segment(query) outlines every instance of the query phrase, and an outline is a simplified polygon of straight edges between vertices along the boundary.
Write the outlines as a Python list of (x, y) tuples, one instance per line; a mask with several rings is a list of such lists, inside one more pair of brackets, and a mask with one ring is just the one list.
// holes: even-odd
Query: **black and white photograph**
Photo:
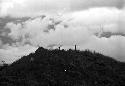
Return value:
[(125, 86), (125, 0), (0, 0), (0, 86)]

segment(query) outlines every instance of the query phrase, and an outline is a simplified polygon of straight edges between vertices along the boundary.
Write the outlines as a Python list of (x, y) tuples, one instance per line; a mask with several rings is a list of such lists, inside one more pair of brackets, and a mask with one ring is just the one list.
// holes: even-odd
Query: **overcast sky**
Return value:
[(0, 15), (3, 16), (7, 15), (16, 16), (14, 15), (19, 16), (33, 15), (34, 13), (34, 15), (38, 14), (42, 12), (57, 12), (65, 10), (66, 11), (78, 11), (87, 9), (95, 7), (99, 8), (102, 7), (114, 7), (120, 9), (122, 9), (124, 6), (124, 0), (90, 0), (92, 1), (84, 0), (0, 0), (1, 2), (0, 7), (1, 11)]
[[(29, 54), (31, 52), (33, 52), (40, 46), (47, 48), (51, 45), (56, 45), (58, 46), (60, 44), (64, 46), (62, 48), (66, 49), (71, 48), (76, 44), (78, 45), (78, 49), (84, 50), (85, 49), (95, 50), (96, 51), (113, 57), (121, 61), (125, 61), (125, 45), (124, 47), (125, 41), (125, 37), (121, 34), (125, 34), (125, 4), (124, 6), (125, 0), (71, 0), (0, 0), (0, 18), (4, 19), (8, 16), (11, 18), (18, 18), (18, 21), (22, 21), (21, 19), (24, 17), (29, 17), (28, 19), (22, 22), (18, 22), (10, 21), (6, 22), (5, 26), (4, 27), (0, 26), (1, 31), (2, 31), (0, 35), (0, 58), (1, 60), (5, 60), (7, 62), (11, 62), (21, 57), (21, 56)], [(102, 29), (99, 28), (103, 27), (103, 32), (117, 33), (121, 33), (117, 35), (112, 35), (109, 37), (100, 37), (94, 34), (97, 33), (102, 33)], [(7, 40), (12, 40), (10, 44), (10, 42), (6, 43), (3, 42), (3, 38)], [(41, 18), (40, 15), (45, 15), (45, 17)], [(1, 26), (3, 22), (0, 19), (0, 24)], [(54, 28), (52, 27), (54, 24)]]

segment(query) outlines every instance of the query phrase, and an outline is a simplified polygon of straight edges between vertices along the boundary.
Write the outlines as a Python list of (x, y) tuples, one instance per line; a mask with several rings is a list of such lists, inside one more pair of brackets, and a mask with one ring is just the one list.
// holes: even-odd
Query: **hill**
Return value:
[(110, 57), (94, 52), (90, 52), (89, 50), (82, 51), (76, 50), (78, 51), (72, 50), (56, 50), (58, 49), (52, 50), (45, 49), (41, 47), (34, 52), (36, 53), (31, 53), (30, 55), (22, 57), (22, 58), (8, 66), (4, 67), (0, 72), (0, 86), (125, 86), (125, 63), (119, 62), (115, 60)]

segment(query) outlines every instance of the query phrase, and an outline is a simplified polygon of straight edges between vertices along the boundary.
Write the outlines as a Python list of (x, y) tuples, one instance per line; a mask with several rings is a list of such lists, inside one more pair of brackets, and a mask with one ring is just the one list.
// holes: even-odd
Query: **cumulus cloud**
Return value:
[[(90, 33), (89, 33), (87, 29), (83, 29), (81, 26), (77, 26), (77, 28), (73, 26), (69, 26), (68, 28), (64, 28), (64, 27), (63, 23), (58, 25), (54, 25), (55, 29), (55, 31), (53, 28), (48, 31), (50, 32), (46, 32), (44, 31), (48, 29), (48, 25), (51, 25), (51, 20), (50, 22), (49, 18), (45, 18), (44, 20), (41, 20), (41, 18), (35, 18), (37, 19), (26, 21), (25, 24), (24, 22), (22, 27), (21, 24), (8, 23), (6, 27), (10, 28), (11, 29), (11, 33), (9, 33), (9, 36), (14, 40), (18, 40), (22, 38), (23, 43), (29, 41), (30, 41), (30, 43), (34, 46), (42, 46), (46, 47), (50, 44), (65, 44), (63, 45), (67, 44), (69, 45), (73, 43), (74, 42), (82, 41), (78, 39), (84, 36), (83, 40), (87, 38)], [(79, 33), (81, 32), (84, 32), (84, 34)], [(75, 34), (79, 34), (80, 35), (75, 35)], [(67, 38), (67, 37), (71, 37), (69, 38), (71, 39)], [(66, 37), (64, 36), (68, 36)]]
[[(72, 15), (74, 19), (73, 23), (74, 21), (74, 24), (78, 25), (77, 24), (76, 22), (78, 22), (78, 24), (82, 25), (86, 25), (90, 27), (91, 29), (95, 29), (92, 27), (96, 27), (97, 29), (97, 26), (102, 25), (106, 27), (107, 25), (114, 26), (118, 25), (118, 21), (122, 21), (119, 19), (119, 15), (120, 15), (122, 11), (115, 8), (92, 8), (90, 9), (78, 12), (74, 12)], [(110, 30), (114, 30), (118, 31), (119, 29), (118, 27), (117, 30), (113, 28), (108, 29)]]
[[(57, 16), (55, 17), (48, 15), (47, 14), (45, 18), (38, 17), (33, 19), (30, 19), (24, 22), (15, 24), (16, 23), (11, 22), (6, 25), (6, 28), (10, 29), (12, 31), (8, 34), (11, 39), (16, 40), (15, 46), (23, 46), (27, 44), (25, 43), (29, 43), (32, 46), (39, 47), (37, 46), (42, 46), (46, 48), (50, 45), (63, 45), (63, 48), (68, 49), (66, 48), (71, 48), (76, 44), (80, 47), (78, 48), (83, 50), (86, 49), (94, 50), (102, 53), (106, 55), (112, 56), (119, 60), (124, 59), (125, 54), (124, 53), (125, 48), (123, 44), (125, 43), (125, 37), (123, 36), (112, 36), (109, 38), (101, 37), (103, 38), (98, 38), (98, 37), (94, 35), (94, 33), (99, 31), (100, 27), (99, 28), (100, 24), (103, 24), (104, 26), (104, 31), (114, 32), (118, 32), (122, 31), (124, 33), (122, 28), (119, 28), (119, 23), (117, 22), (121, 21), (119, 18), (119, 16), (122, 11), (118, 9), (114, 8), (92, 8), (92, 9), (75, 12), (65, 14), (61, 16)], [(49, 25), (53, 25), (53, 27), (48, 28)], [(122, 50), (119, 48), (122, 48), (123, 51), (119, 51)]]

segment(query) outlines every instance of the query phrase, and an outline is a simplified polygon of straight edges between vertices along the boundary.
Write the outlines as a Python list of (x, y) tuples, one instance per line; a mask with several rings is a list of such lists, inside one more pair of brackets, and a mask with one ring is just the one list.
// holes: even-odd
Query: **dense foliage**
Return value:
[(41, 47), (42, 48), (38, 48), (35, 53), (31, 53), (30, 55), (22, 57), (22, 58), (12, 64), (1, 69), (0, 74), (0, 86), (125, 86), (125, 63), (119, 62), (115, 60), (110, 57), (97, 53), (88, 51), (89, 50), (83, 51), (76, 50), (78, 51), (72, 50), (48, 50)]

